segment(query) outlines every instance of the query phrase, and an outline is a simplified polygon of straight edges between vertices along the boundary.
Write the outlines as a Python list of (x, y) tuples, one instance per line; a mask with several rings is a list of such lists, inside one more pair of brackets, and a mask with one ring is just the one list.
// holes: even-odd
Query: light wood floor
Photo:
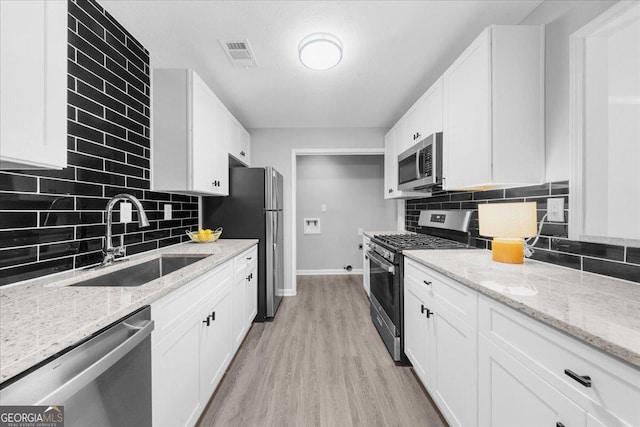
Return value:
[(298, 296), (285, 298), (273, 322), (253, 325), (230, 367), (200, 420), (199, 426), (401, 426), (445, 426), (446, 424), (409, 368), (395, 366), (371, 322), (369, 315), (369, 303), (362, 287), (362, 276), (298, 276)]

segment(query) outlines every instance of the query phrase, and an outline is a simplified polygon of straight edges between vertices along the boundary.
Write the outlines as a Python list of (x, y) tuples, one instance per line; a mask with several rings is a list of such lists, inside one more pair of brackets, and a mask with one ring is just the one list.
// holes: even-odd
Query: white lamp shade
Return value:
[(326, 70), (334, 67), (342, 60), (342, 44), (338, 38), (328, 33), (314, 33), (304, 38), (299, 45), (299, 58), (302, 64), (311, 69), (316, 70)]
[(537, 232), (537, 206), (536, 202), (529, 202), (525, 203), (498, 203), (478, 204), (479, 224), (479, 234), (485, 236), (491, 237), (514, 238), (522, 238), (535, 236)]

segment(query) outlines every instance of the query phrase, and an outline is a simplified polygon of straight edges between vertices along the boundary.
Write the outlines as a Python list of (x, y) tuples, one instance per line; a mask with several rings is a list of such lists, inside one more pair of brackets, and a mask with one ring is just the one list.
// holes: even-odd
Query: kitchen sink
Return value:
[(206, 257), (208, 255), (185, 256), (165, 255), (142, 263), (89, 279), (71, 285), (69, 286), (92, 287), (134, 287), (139, 286), (192, 264)]

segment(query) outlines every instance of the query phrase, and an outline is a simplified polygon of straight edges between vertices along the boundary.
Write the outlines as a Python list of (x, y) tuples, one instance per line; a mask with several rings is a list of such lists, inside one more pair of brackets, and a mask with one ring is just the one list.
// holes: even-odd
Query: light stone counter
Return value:
[[(33, 366), (56, 353), (81, 340), (143, 306), (148, 305), (256, 244), (259, 240), (251, 239), (236, 240), (221, 239), (216, 242), (199, 244), (188, 242), (129, 257), (127, 261), (120, 261), (111, 266), (96, 270), (76, 270), (0, 287), (0, 383)], [(68, 287), (69, 284), (135, 265), (156, 257), (161, 254), (190, 255), (211, 255), (186, 267), (138, 287)]]
[(586, 342), (640, 369), (640, 284), (530, 260), (521, 265), (497, 263), (491, 260), (491, 252), (484, 250), (405, 250), (404, 255), (446, 276), (474, 289), (538, 320)]

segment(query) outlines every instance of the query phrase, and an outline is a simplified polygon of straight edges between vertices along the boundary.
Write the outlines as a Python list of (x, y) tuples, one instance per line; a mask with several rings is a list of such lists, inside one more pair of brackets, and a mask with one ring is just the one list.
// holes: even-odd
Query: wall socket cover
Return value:
[(547, 201), (547, 220), (551, 222), (565, 222), (564, 209), (564, 198), (548, 198)]
[(170, 204), (164, 204), (164, 220), (171, 220), (172, 218), (172, 205)]

